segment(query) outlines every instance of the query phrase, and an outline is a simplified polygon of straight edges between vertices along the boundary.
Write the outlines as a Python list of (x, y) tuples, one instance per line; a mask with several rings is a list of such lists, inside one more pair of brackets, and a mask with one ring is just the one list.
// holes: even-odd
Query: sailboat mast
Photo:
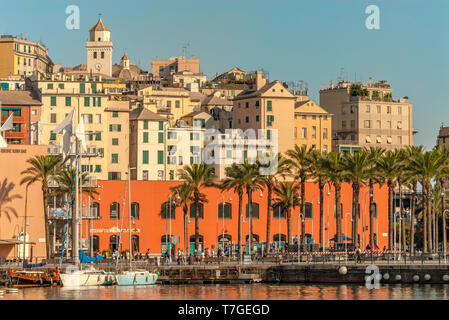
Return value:
[[(79, 164), (77, 160), (76, 162), (75, 177), (76, 182), (75, 183), (75, 195), (76, 193), (75, 202), (75, 207), (76, 209), (74, 213), (74, 218), (75, 220), (73, 234), (74, 232), (74, 240), (72, 246), (72, 250), (73, 250), (72, 254), (74, 258), (74, 263), (78, 265), (79, 263), (79, 226), (78, 222), (79, 212), (79, 181), (78, 177), (79, 173)], [(75, 135), (76, 155), (76, 157), (79, 157), (78, 143), (78, 139)]]
[(128, 167), (128, 193), (129, 211), (129, 247), (130, 245), (129, 251), (130, 255), (129, 260), (130, 268), (131, 266), (131, 260), (133, 256), (132, 247), (132, 240), (131, 221), (132, 217), (131, 216), (131, 192), (130, 167)]

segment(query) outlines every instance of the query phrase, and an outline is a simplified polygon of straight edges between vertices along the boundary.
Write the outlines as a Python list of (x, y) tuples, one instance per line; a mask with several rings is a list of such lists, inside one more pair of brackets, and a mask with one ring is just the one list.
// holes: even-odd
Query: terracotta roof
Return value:
[(110, 31), (110, 29), (102, 22), (101, 17), (96, 24), (97, 25), (95, 25), (89, 30), (90, 32), (93, 31)]
[(122, 60), (130, 60), (130, 59), (126, 53), (126, 51), (121, 59)]
[(130, 120), (141, 120), (160, 121), (166, 121), (167, 119), (145, 108), (134, 108), (130, 113)]
[[(275, 80), (275, 81), (268, 83), (267, 83), (258, 90), (246, 90), (234, 97), (234, 100), (246, 99), (248, 98), (259, 97), (270, 89), (276, 84), (279, 83), (282, 85), (279, 80)], [(292, 97), (294, 96), (291, 93)]]
[(212, 95), (207, 96), (202, 102), (202, 105), (212, 105), (227, 106), (225, 105), (233, 106), (233, 103), (230, 101), (226, 99), (219, 98), (212, 94)]
[(203, 102), (207, 97), (207, 96), (201, 93), (197, 92), (189, 92), (189, 95), (191, 99), (192, 100), (196, 101), (200, 101), (202, 104)]
[(190, 113), (183, 115), (182, 118), (189, 117), (193, 117), (202, 113), (205, 113), (206, 115), (210, 115), (209, 114), (201, 110), (197, 111), (194, 111)]
[(18, 91), (0, 91), (0, 104), (4, 106), (21, 105), (30, 105), (41, 106), (42, 104), (40, 100), (36, 97), (35, 97), (31, 91), (22, 91), (16, 90)]

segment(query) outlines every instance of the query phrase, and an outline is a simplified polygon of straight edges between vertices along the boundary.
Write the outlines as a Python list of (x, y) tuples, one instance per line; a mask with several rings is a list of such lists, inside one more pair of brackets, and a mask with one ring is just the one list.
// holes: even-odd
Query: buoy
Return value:
[(413, 277), (413, 281), (416, 282), (418, 282), (420, 278), (419, 275), (414, 275)]
[(395, 280), (398, 281), (400, 281), (402, 279), (401, 274), (400, 276), (399, 274), (395, 276)]
[(430, 274), (426, 274), (424, 277), (425, 280), (427, 281), (431, 279), (431, 278)]
[(387, 273), (383, 274), (384, 281), (385, 280), (389, 280), (390, 276), (388, 273)]
[(449, 281), (449, 275), (443, 275), (443, 280), (445, 281)]
[(346, 275), (347, 273), (347, 268), (345, 266), (341, 266), (338, 270), (339, 274), (342, 275)]

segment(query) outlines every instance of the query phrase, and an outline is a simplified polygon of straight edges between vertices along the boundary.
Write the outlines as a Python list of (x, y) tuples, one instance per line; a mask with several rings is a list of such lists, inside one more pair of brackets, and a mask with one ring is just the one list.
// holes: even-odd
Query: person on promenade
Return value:
[(355, 252), (356, 258), (355, 256), (356, 263), (361, 263), (361, 252), (360, 248), (357, 248)]
[(148, 260), (150, 256), (150, 249), (148, 248), (145, 255), (146, 259)]

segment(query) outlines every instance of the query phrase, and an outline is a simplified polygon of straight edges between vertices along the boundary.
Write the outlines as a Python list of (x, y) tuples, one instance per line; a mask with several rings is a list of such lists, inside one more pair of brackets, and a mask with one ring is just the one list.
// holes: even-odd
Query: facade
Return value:
[(27, 196), (27, 222), (26, 236), (25, 257), (35, 259), (45, 259), (45, 231), (42, 189), (40, 183), (35, 183), (29, 186), (27, 195), (26, 194), (26, 185), (19, 185), (22, 178), (21, 172), (27, 169), (29, 165), (26, 161), (30, 158), (39, 155), (46, 155), (47, 150), (46, 146), (38, 145), (9, 145), (5, 148), (0, 148), (0, 188), (0, 259), (11, 259), (23, 257), (23, 240), (22, 235), (24, 230), (25, 210), (25, 200)]
[(244, 80), (245, 76), (246, 76), (246, 72), (237, 67), (235, 67), (230, 70), (221, 74), (216, 76), (212, 81), (213, 82), (219, 82), (236, 81)]
[(199, 73), (195, 73), (191, 71), (187, 71), (176, 72), (178, 73), (173, 73), (171, 76), (171, 85), (176, 86), (180, 85), (178, 86), (185, 88), (190, 84), (193, 83), (197, 83), (199, 88), (202, 88), (207, 80), (207, 79), (206, 75), (200, 72)]
[(294, 130), (295, 144), (299, 146), (305, 146), (309, 149), (314, 149), (326, 153), (331, 151), (332, 142), (331, 137), (331, 132), (332, 115), (311, 100), (306, 100), (295, 103), (295, 125)]
[(93, 26), (89, 31), (90, 34), (89, 39), (86, 43), (87, 63), (87, 73), (97, 73), (109, 76), (110, 78), (112, 75), (112, 60), (113, 44), (111, 40), (111, 32), (109, 28), (104, 24), (100, 18), (96, 25)]
[(41, 115), (41, 108), (42, 104), (35, 94), (31, 91), (24, 91), (16, 90), (14, 91), (0, 91), (0, 123), (4, 123), (12, 113), (14, 114), (13, 119), (13, 130), (6, 131), (4, 134), (7, 144), (40, 144), (39, 129), (39, 123)]
[(0, 78), (0, 91), (5, 91), (24, 90), (25, 88), (25, 80), (23, 79), (19, 76), (9, 76), (4, 78)]
[(53, 63), (48, 55), (48, 49), (40, 43), (23, 39), (9, 35), (0, 35), (0, 78), (16, 75), (25, 77), (30, 76), (36, 73), (44, 74), (51, 71)]
[[(169, 202), (170, 187), (178, 185), (180, 181), (131, 181), (133, 211), (131, 224), (134, 253), (144, 253), (149, 249), (152, 254), (164, 253), (172, 238), (175, 243), (175, 251), (179, 248), (184, 251), (184, 220), (182, 208), (174, 208), (173, 219), (165, 219), (170, 217), (167, 211), (172, 209), (161, 210), (163, 203)], [(122, 236), (122, 250), (129, 249), (129, 210), (128, 199), (123, 209), (123, 201), (126, 190), (125, 181), (98, 181), (103, 187), (98, 189), (100, 200), (91, 200), (97, 203), (100, 219), (91, 224), (94, 250), (112, 250), (116, 248), (120, 229), (120, 220), (123, 214), (124, 232), (127, 236)], [(216, 248), (218, 242), (238, 243), (238, 195), (232, 192), (222, 193), (218, 188), (207, 188), (203, 190), (208, 201), (200, 206), (199, 232), (201, 248)], [(307, 183), (306, 192), (306, 238), (315, 243), (319, 243), (319, 191), (316, 183)], [(376, 185), (374, 190), (377, 207), (373, 230), (376, 235), (378, 248), (388, 246), (387, 186), (380, 188)], [(253, 231), (254, 243), (266, 242), (267, 200), (267, 189), (253, 193)], [(369, 198), (365, 196), (369, 192), (368, 187), (362, 187), (360, 195), (361, 211), (359, 223), (360, 245), (364, 248), (369, 241)], [(325, 246), (333, 247), (332, 239), (336, 233), (336, 224), (333, 195), (324, 200), (325, 224)], [(342, 204), (343, 208), (342, 233), (350, 237), (352, 225), (349, 216), (352, 200), (352, 190), (350, 184), (344, 183), (342, 187)], [(268, 240), (271, 244), (278, 239), (285, 240), (287, 235), (286, 219), (274, 211), (271, 224), (271, 233)], [(188, 243), (192, 253), (194, 248), (195, 220), (190, 206), (188, 216)], [(249, 229), (246, 196), (244, 198), (243, 206), (242, 243), (247, 244)], [(292, 237), (298, 236), (298, 209), (296, 207), (292, 213)], [(83, 231), (89, 222), (84, 222)], [(335, 191), (331, 188), (331, 196)]]
[(173, 73), (179, 73), (185, 71), (189, 71), (193, 73), (200, 73), (200, 64), (199, 59), (193, 56), (189, 58), (184, 57), (172, 57), (166, 60), (156, 59), (152, 61), (152, 73), (155, 78), (162, 78), (169, 79)]
[(333, 145), (332, 150), (338, 152), (352, 152), (364, 147), (377, 146), (392, 150), (412, 145), (414, 140), (414, 132), (412, 120), (412, 105), (408, 101), (408, 96), (398, 100), (392, 99), (392, 90), (389, 84), (384, 81), (373, 83), (371, 77), (368, 84), (359, 84), (340, 81), (335, 87), (332, 82), (328, 88), (320, 90), (320, 105), (329, 112), (333, 114), (332, 121), (332, 133)]
[(448, 148), (449, 148), (449, 128), (448, 126), (444, 126), (443, 122), (442, 124), (439, 131), (436, 143), (436, 147), (445, 146)]
[(252, 129), (256, 130), (261, 129), (267, 130), (268, 139), (277, 130), (278, 147), (278, 151), (283, 153), (293, 148), (295, 143), (294, 132), (295, 125), (294, 120), (296, 96), (291, 93), (278, 81), (267, 83), (261, 72), (257, 70), (256, 75), (256, 83), (252, 88), (241, 93), (233, 99), (233, 128), (238, 128), (243, 130)]

